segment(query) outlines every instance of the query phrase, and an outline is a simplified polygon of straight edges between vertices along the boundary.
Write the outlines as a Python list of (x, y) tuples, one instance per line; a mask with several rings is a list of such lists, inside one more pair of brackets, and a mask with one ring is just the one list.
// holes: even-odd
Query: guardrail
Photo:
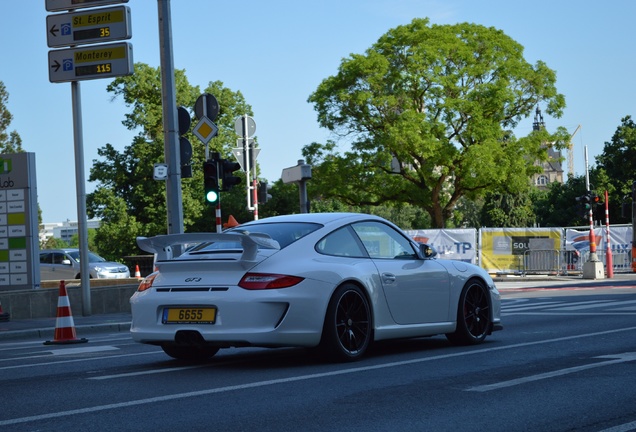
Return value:
[[(583, 264), (589, 260), (589, 250), (582, 255), (577, 250), (527, 250), (520, 258), (518, 272), (524, 276), (528, 274), (567, 275), (573, 275), (581, 274), (583, 269)], [(624, 252), (612, 252), (612, 267), (615, 272), (631, 272), (631, 251)], [(597, 251), (596, 254), (599, 260), (606, 266), (606, 251)]]

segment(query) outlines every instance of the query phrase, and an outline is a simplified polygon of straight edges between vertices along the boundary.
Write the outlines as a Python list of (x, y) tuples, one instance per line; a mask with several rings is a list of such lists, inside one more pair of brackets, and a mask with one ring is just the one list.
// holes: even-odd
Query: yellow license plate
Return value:
[(208, 324), (215, 324), (217, 308), (211, 307), (189, 307), (187, 308), (165, 308), (163, 312), (162, 323), (167, 324), (181, 324), (185, 323)]

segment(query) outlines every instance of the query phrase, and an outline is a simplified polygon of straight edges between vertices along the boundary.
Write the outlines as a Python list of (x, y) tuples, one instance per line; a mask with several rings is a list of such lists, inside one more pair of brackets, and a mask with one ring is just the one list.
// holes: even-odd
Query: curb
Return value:
[[(38, 328), (34, 329), (30, 329), (7, 331), (0, 331), (0, 340), (12, 340), (30, 338), (36, 338), (49, 339), (53, 338), (55, 332), (55, 328)], [(76, 330), (86, 330), (92, 333), (123, 332), (127, 332), (130, 330), (131, 322), (121, 322), (117, 323), (91, 324), (75, 326)]]

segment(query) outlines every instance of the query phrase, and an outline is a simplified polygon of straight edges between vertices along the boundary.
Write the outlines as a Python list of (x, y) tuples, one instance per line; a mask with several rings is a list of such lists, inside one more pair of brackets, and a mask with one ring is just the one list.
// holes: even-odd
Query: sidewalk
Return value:
[[(524, 277), (512, 276), (503, 276), (494, 278), (497, 288), (504, 293), (508, 289), (520, 289), (525, 288), (530, 289), (540, 287), (554, 289), (577, 286), (623, 286), (627, 288), (636, 288), (636, 273), (618, 273), (611, 279), (583, 279), (578, 276), (528, 276)], [(0, 341), (33, 338), (39, 338), (44, 341), (53, 339), (56, 325), (56, 317), (46, 318), (0, 321)], [(100, 314), (84, 316), (80, 313), (73, 316), (76, 332), (78, 338), (86, 337), (86, 333), (104, 332), (128, 332), (131, 324), (131, 313)]]
[[(14, 340), (21, 339), (40, 338), (43, 342), (54, 338), (57, 318), (53, 317), (51, 318), (46, 318), (0, 321), (0, 341), (5, 340)], [(101, 314), (86, 316), (73, 316), (77, 338), (85, 337), (86, 333), (105, 332), (129, 332), (131, 321), (131, 317), (130, 313), (117, 313), (115, 314)]]

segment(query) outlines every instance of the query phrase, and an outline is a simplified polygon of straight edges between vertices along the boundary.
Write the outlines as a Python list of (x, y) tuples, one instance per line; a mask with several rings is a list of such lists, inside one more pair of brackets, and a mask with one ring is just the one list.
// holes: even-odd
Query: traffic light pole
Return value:
[(610, 241), (610, 232), (609, 215), (608, 192), (609, 191), (605, 190), (605, 210), (606, 232), (606, 256), (607, 278), (614, 278), (613, 265), (613, 260)]
[(220, 196), (219, 199), (218, 203), (216, 207), (216, 232), (218, 233), (222, 233), (223, 229), (222, 224), (222, 216), (221, 209)]
[(589, 224), (590, 228), (589, 235), (590, 250), (589, 259), (583, 265), (583, 279), (604, 279), (605, 275), (603, 265), (603, 263), (599, 261), (596, 251), (596, 242), (594, 232), (593, 210), (592, 195), (590, 189), (588, 165), (587, 145), (585, 148), (586, 183), (586, 196), (588, 199), (590, 205), (588, 210)]

